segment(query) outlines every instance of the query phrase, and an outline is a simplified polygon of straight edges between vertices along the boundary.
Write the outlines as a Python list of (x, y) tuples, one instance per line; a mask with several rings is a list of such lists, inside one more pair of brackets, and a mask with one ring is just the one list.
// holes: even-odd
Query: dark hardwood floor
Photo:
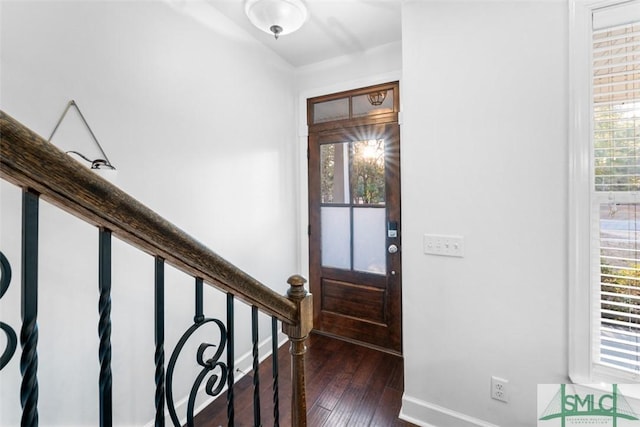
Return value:
[[(403, 389), (403, 362), (401, 357), (396, 356), (328, 337), (312, 334), (309, 340), (306, 361), (308, 423), (310, 427), (358, 426), (407, 427), (414, 425), (398, 419)], [(253, 426), (253, 379), (251, 375), (247, 375), (235, 384), (235, 425), (241, 427)], [(287, 344), (279, 349), (279, 366), (280, 426), (286, 427), (290, 425), (290, 360)], [(261, 364), (260, 377), (261, 420), (264, 427), (273, 425), (272, 380), (272, 364), (270, 358)], [(195, 425), (205, 427), (227, 426), (226, 392), (200, 413), (195, 420)]]

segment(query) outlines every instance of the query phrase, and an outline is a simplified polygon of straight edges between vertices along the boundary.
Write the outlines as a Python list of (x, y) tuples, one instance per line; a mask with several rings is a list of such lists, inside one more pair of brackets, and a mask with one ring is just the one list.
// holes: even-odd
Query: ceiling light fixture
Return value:
[(375, 106), (379, 106), (383, 103), (386, 98), (387, 94), (387, 93), (388, 92), (385, 90), (374, 92), (367, 94), (368, 101), (369, 101), (371, 105)]
[(245, 7), (245, 13), (254, 26), (267, 33), (273, 34), (277, 40), (281, 35), (285, 35), (293, 32), (299, 29), (304, 23), (308, 17), (308, 13), (305, 4), (300, 0), (246, 0)]

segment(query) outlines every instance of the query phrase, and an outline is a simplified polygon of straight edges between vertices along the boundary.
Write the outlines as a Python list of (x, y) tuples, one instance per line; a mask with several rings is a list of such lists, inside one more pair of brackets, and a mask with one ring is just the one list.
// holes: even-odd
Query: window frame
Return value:
[[(594, 266), (591, 229), (597, 211), (593, 206), (600, 201), (591, 195), (594, 178), (593, 157), (592, 68), (592, 14), (596, 10), (630, 2), (630, 0), (569, 0), (569, 74), (568, 78), (569, 92), (569, 160), (568, 277), (569, 281), (568, 300), (568, 354), (569, 378), (575, 383), (619, 383), (640, 381), (640, 374), (600, 365), (594, 360), (593, 339), (600, 322), (599, 303), (593, 281), (600, 266)], [(631, 193), (616, 201), (629, 201), (638, 202)]]

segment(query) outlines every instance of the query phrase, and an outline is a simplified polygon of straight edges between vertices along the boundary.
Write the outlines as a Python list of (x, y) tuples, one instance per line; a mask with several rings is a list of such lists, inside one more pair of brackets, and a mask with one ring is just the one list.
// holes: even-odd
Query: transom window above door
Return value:
[[(308, 111), (308, 123), (319, 130), (328, 126), (334, 126), (341, 121), (351, 121), (359, 119), (364, 119), (369, 121), (373, 118), (380, 123), (392, 120), (399, 111), (398, 97), (393, 83), (349, 92), (330, 95), (315, 101)], [(327, 126), (320, 126), (325, 123)]]

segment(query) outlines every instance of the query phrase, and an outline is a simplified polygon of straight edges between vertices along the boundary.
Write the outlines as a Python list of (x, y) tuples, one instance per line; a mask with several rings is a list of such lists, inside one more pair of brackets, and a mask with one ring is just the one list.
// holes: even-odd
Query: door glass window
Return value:
[(382, 274), (386, 274), (386, 256), (385, 245), (386, 241), (385, 222), (386, 213), (384, 208), (364, 207), (357, 207), (353, 209), (353, 240), (354, 249), (353, 270)]
[(321, 203), (347, 203), (350, 198), (349, 178), (349, 143), (338, 143), (336, 144), (325, 144), (320, 147), (321, 183)]
[(385, 160), (385, 141), (381, 138), (324, 144), (320, 145), (321, 229), (321, 252), (322, 266), (360, 271), (378, 274), (386, 274), (386, 255)]
[(384, 139), (359, 141), (352, 143), (352, 173), (351, 173), (353, 193), (353, 204), (384, 204), (385, 198), (384, 146)]
[(350, 208), (346, 207), (336, 207), (322, 206), (321, 211), (322, 258), (322, 265), (328, 267), (332, 267), (344, 269), (350, 269), (351, 265), (351, 244), (350, 240), (351, 220), (351, 215)]

